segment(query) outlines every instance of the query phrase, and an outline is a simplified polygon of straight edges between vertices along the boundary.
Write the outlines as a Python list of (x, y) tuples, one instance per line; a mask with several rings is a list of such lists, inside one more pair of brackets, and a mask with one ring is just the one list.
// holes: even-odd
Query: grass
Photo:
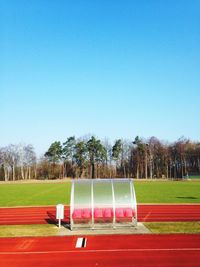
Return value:
[(56, 226), (55, 225), (51, 225), (45, 224), (47, 225), (16, 225), (4, 226), (0, 226), (0, 237), (6, 237), (33, 236), (54, 236), (59, 235), (59, 233), (60, 229)]
[(30, 206), (51, 205), (55, 205), (59, 203), (64, 203), (68, 204), (70, 201), (70, 191), (71, 185), (70, 181), (65, 183), (52, 183), (18, 184), (0, 184), (0, 206), (10, 207), (15, 206)]
[[(70, 196), (71, 182), (57, 183), (30, 183), (0, 184), (0, 207), (25, 206), (55, 205), (59, 203), (68, 204), (70, 203)], [(135, 181), (135, 186), (137, 201), (139, 203), (200, 203), (200, 181), (147, 181)]]
[(148, 222), (150, 223), (144, 223), (144, 224), (151, 232), (156, 234), (165, 233), (200, 233), (200, 222), (166, 222), (152, 223)]
[(151, 182), (135, 182), (136, 195), (138, 203), (200, 203), (200, 182), (198, 181), (153, 181)]
[[(43, 225), (18, 225), (0, 226), (0, 238), (3, 237), (36, 236), (56, 236), (66, 234), (64, 229), (63, 228), (59, 229), (57, 226), (49, 224), (50, 225), (47, 224)], [(158, 234), (163, 233), (161, 234), (174, 233), (200, 233), (200, 222), (161, 222), (163, 223), (158, 222), (160, 223), (144, 223), (147, 228), (153, 233)]]
[(192, 175), (188, 177), (190, 178), (188, 179), (200, 179), (200, 175)]

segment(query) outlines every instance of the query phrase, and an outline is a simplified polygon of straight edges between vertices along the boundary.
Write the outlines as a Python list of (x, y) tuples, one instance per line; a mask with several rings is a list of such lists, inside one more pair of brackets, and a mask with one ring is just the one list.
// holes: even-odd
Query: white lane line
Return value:
[(148, 214), (144, 217), (144, 221), (146, 221), (149, 216), (150, 216), (152, 212), (148, 212)]
[(152, 248), (148, 249), (114, 249), (106, 250), (102, 249), (98, 250), (81, 250), (63, 251), (40, 251), (14, 252), (0, 252), (0, 255), (11, 255), (36, 254), (50, 254), (54, 253), (58, 254), (71, 253), (90, 253), (107, 252), (105, 253), (112, 252), (142, 252), (161, 251), (159, 252), (166, 251), (172, 251), (170, 252), (177, 251), (200, 251), (200, 248), (175, 248), (157, 249)]

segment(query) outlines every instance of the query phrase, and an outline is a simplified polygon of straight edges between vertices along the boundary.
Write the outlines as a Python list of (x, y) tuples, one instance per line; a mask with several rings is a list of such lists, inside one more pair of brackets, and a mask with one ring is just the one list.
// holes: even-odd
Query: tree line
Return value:
[(66, 177), (93, 178), (128, 177), (140, 179), (145, 178), (147, 179), (160, 178), (174, 179), (186, 177), (189, 175), (200, 174), (200, 143), (192, 141), (183, 137), (172, 143), (162, 141), (155, 137), (145, 139), (137, 136), (132, 140), (117, 139), (112, 145), (107, 139), (102, 141), (94, 136), (76, 139), (73, 135), (63, 143), (56, 141), (52, 143), (42, 158), (37, 159), (36, 154), (32, 145), (10, 145), (0, 148), (0, 180), (11, 181), (33, 179), (53, 179)]

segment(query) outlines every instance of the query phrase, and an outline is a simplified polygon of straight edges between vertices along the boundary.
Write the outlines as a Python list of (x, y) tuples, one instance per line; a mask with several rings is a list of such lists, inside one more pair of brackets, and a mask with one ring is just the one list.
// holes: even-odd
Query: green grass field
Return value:
[(154, 181), (150, 182), (137, 182), (135, 183), (136, 193), (138, 203), (200, 203), (200, 182), (198, 181), (184, 181), (186, 182), (178, 181), (168, 181), (164, 182), (160, 181)]
[[(7, 226), (5, 225), (0, 225), (0, 238), (3, 237), (11, 237), (32, 236), (57, 236), (64, 235), (65, 233), (65, 228), (61, 227), (62, 228), (58, 228), (56, 225), (48, 224), (38, 224), (34, 225), (11, 225)], [(154, 223), (147, 222), (143, 224), (151, 231), (151, 232), (156, 234), (165, 233), (165, 234), (170, 233), (193, 233), (195, 234), (200, 233), (200, 222), (160, 222)]]
[[(70, 194), (71, 182), (66, 182), (64, 183), (32, 183), (22, 184), (18, 183), (12, 184), (0, 184), (0, 207), (25, 206), (55, 205), (59, 203), (69, 204), (70, 200)], [(200, 182), (196, 181), (184, 181), (186, 182), (178, 181), (136, 181), (135, 183), (136, 195), (138, 203), (200, 203)]]
[[(3, 237), (11, 237), (32, 236), (59, 236), (64, 234), (65, 232), (65, 228), (59, 228), (55, 225), (49, 224), (38, 224), (34, 225), (10, 225), (8, 226), (4, 225), (0, 225), (0, 238)], [(156, 234), (165, 233), (165, 234), (170, 233), (190, 233), (199, 234), (200, 232), (200, 222), (160, 222), (154, 223), (147, 222), (143, 224), (151, 231), (151, 232)]]
[(70, 200), (70, 194), (71, 182), (65, 183), (42, 183), (36, 184), (38, 183), (30, 184), (10, 184), (0, 185), (0, 206), (6, 206), (4, 207), (15, 206), (30, 206), (51, 205), (55, 205), (61, 203), (69, 204)]
[(200, 179), (200, 175), (192, 175), (188, 177), (190, 178), (188, 179)]
[(156, 234), (165, 233), (200, 233), (200, 222), (149, 222), (145, 222), (144, 224), (151, 232)]
[(60, 230), (57, 226), (50, 224), (46, 224), (40, 225), (36, 224), (34, 225), (10, 225), (8, 226), (4, 225), (0, 225), (0, 237), (13, 237), (32, 236), (54, 236), (59, 235)]

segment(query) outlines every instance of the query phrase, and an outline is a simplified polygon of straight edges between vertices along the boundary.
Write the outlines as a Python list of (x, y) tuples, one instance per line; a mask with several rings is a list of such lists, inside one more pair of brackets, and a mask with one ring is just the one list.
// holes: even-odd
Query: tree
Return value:
[(120, 157), (120, 155), (122, 152), (122, 143), (121, 139), (117, 139), (119, 140), (116, 140), (114, 146), (113, 144), (112, 152), (112, 156), (115, 161), (118, 161)]
[(62, 155), (65, 159), (66, 160), (72, 161), (71, 162), (73, 165), (74, 154), (75, 152), (76, 140), (74, 136), (72, 136), (68, 138), (66, 142), (63, 143), (63, 146)]
[(146, 149), (146, 145), (139, 136), (136, 136), (134, 141), (133, 142), (133, 143), (136, 147), (136, 162), (137, 166), (136, 177), (139, 178), (141, 172), (141, 178), (143, 175), (143, 164), (144, 152), (145, 154), (145, 176), (147, 179), (147, 158)]
[[(161, 146), (162, 146), (160, 142), (156, 137), (152, 136), (153, 137), (150, 137), (147, 143), (148, 143), (149, 162), (149, 166), (150, 178), (151, 180), (155, 174), (155, 168), (156, 166), (158, 170), (158, 166), (159, 162), (158, 162), (160, 157), (159, 156), (159, 151)], [(163, 152), (165, 152), (164, 149)]]
[(102, 162), (107, 159), (106, 151), (105, 147), (102, 145), (100, 140), (97, 140), (93, 135), (87, 143), (87, 147), (89, 158), (91, 169), (92, 169), (91, 174), (91, 178), (95, 178), (95, 164), (101, 162)]
[(21, 144), (16, 145), (12, 148), (14, 149), (15, 160), (18, 165), (18, 169), (20, 169), (21, 178), (26, 180), (27, 179), (31, 179), (31, 169), (35, 168), (36, 162), (36, 155), (33, 146), (30, 144), (26, 145), (21, 143)]
[(4, 169), (5, 181), (8, 181), (10, 177), (10, 173), (11, 173), (13, 182), (15, 179), (16, 181), (16, 168), (18, 163), (19, 157), (16, 145), (11, 144), (1, 149), (1, 156), (2, 164)]
[(103, 177), (107, 177), (111, 178), (113, 174), (113, 169), (112, 160), (113, 162), (112, 155), (112, 146), (107, 138), (106, 137), (103, 141), (103, 146), (105, 147), (106, 151), (106, 170), (104, 170), (104, 172)]
[(7, 181), (9, 180), (10, 168), (9, 157), (7, 149), (7, 147), (3, 147), (5, 148), (1, 148), (1, 164), (3, 168), (4, 174), (4, 180)]
[(121, 168), (123, 172), (123, 177), (130, 177), (131, 170), (130, 168), (130, 164), (131, 152), (133, 145), (131, 141), (124, 139), (122, 139), (122, 145), (121, 162)]
[(116, 168), (119, 164), (119, 161), (121, 157), (122, 149), (122, 141), (123, 140), (119, 139), (115, 141), (115, 143), (112, 148), (112, 157), (116, 164)]
[(63, 176), (67, 176), (68, 175), (67, 170), (67, 162), (70, 162), (71, 166), (71, 168), (73, 168), (74, 160), (75, 148), (76, 144), (76, 140), (74, 136), (72, 136), (68, 138), (66, 142), (63, 143), (62, 155), (63, 161)]
[(11, 144), (1, 149), (1, 164), (4, 170), (4, 178), (6, 181), (10, 179), (12, 177), (13, 182), (14, 180), (22, 178), (23, 179), (27, 179), (27, 178), (31, 179), (31, 169), (34, 163), (36, 166), (36, 157), (33, 146), (31, 145), (25, 145), (21, 144), (15, 145)]
[(48, 150), (45, 154), (45, 158), (46, 156), (50, 162), (54, 164), (58, 163), (60, 161), (62, 154), (62, 147), (60, 141), (55, 141), (55, 142), (51, 144)]
[[(59, 163), (61, 159), (62, 153), (62, 147), (60, 141), (55, 141), (55, 142), (51, 144), (48, 150), (45, 154), (45, 156), (52, 165), (53, 169), (52, 167), (52, 178), (56, 178), (55, 169), (56, 171), (56, 163)], [(60, 174), (59, 175), (60, 177)], [(62, 174), (61, 175), (62, 177)]]
[(83, 141), (78, 142), (75, 146), (75, 150), (74, 157), (77, 165), (79, 169), (79, 177), (81, 177), (81, 179), (84, 173), (84, 170), (86, 166), (87, 154), (87, 147), (85, 142)]
[[(101, 142), (100, 140), (97, 140), (97, 151), (95, 159), (97, 168), (96, 169), (96, 177), (102, 177), (102, 175), (99, 175), (99, 171), (104, 169), (105, 166), (107, 161), (107, 151), (105, 147)], [(103, 175), (103, 172), (102, 173)]]
[(136, 136), (133, 142), (123, 139), (119, 139), (114, 142), (112, 147), (106, 138), (103, 142), (93, 136), (82, 137), (76, 141), (75, 137), (71, 136), (63, 144), (63, 148), (59, 141), (52, 143), (44, 157), (37, 161), (33, 146), (29, 144), (11, 144), (4, 147), (0, 147), (0, 180), (9, 181), (22, 179), (30, 179), (34, 178), (41, 179), (55, 179), (63, 176), (63, 163), (66, 163), (66, 174), (70, 177), (78, 176), (79, 177), (100, 177), (104, 178), (113, 176), (120, 177), (155, 178), (161, 178), (180, 179), (192, 175), (200, 175), (200, 143), (192, 141), (183, 137), (172, 143), (161, 141), (155, 137), (151, 137), (147, 140)]
[(31, 167), (35, 167), (36, 163), (36, 156), (33, 146), (29, 144), (29, 145), (24, 146), (24, 157), (25, 161), (24, 159), (25, 175), (25, 179), (31, 179)]

